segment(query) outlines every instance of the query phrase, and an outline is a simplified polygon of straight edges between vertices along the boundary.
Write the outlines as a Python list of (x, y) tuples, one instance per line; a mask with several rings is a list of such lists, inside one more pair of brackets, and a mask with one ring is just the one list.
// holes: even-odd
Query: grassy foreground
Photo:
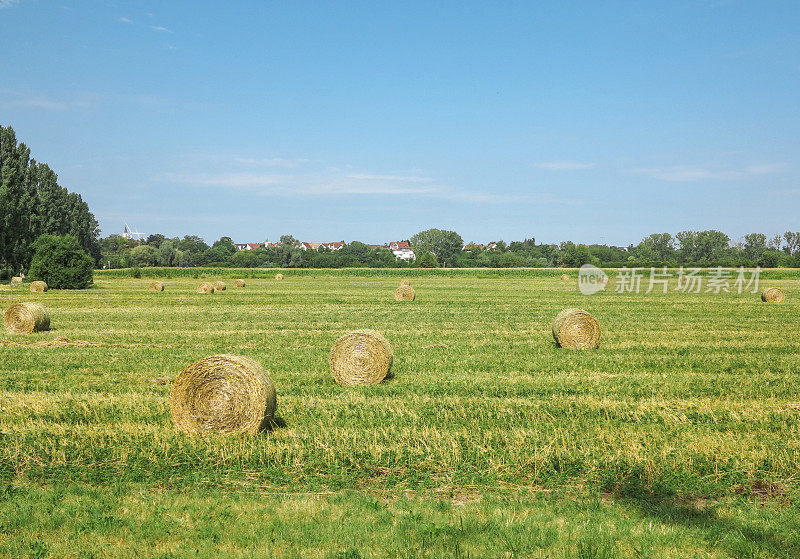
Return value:
[[(415, 276), (416, 302), (394, 302), (395, 277), (328, 275), (320, 273), (283, 280), (249, 279), (247, 287), (205, 296), (194, 293), (197, 278), (170, 278), (163, 293), (147, 292), (148, 280), (98, 276), (93, 289), (32, 294), (23, 288), (0, 292), (3, 309), (18, 301), (43, 301), (51, 311), (53, 330), (31, 336), (0, 335), (0, 556), (167, 556), (382, 557), (800, 557), (800, 365), (800, 283), (795, 279), (769, 279), (788, 294), (786, 304), (768, 305), (752, 294), (579, 294), (575, 282), (549, 277)], [(171, 380), (193, 360), (220, 352), (248, 355), (264, 363), (276, 382), (282, 427), (257, 437), (189, 437), (172, 429), (167, 401)], [(333, 383), (327, 366), (330, 347), (343, 332), (364, 327), (380, 330), (395, 347), (394, 378), (373, 388), (347, 389)], [(604, 337), (599, 351), (577, 352), (555, 348), (548, 326), (557, 312), (572, 305), (587, 309), (601, 321)]]

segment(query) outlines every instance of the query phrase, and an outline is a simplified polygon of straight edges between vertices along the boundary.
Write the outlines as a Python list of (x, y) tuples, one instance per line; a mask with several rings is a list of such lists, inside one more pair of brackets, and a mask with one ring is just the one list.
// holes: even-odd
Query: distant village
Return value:
[[(408, 261), (414, 261), (416, 256), (409, 242), (410, 241), (397, 241), (382, 245), (374, 244), (366, 244), (370, 249), (386, 249), (391, 251), (397, 259)], [(333, 251), (337, 251), (347, 245), (344, 241), (337, 241), (335, 242), (322, 243), (316, 242), (301, 242), (299, 246), (301, 250), (309, 250), (318, 251), (323, 247)], [(234, 243), (238, 251), (245, 251), (265, 247), (279, 247), (282, 243), (265, 241), (261, 243)], [(468, 243), (461, 249), (467, 251), (492, 250), (496, 248), (497, 243), (490, 243), (487, 245), (472, 243)]]

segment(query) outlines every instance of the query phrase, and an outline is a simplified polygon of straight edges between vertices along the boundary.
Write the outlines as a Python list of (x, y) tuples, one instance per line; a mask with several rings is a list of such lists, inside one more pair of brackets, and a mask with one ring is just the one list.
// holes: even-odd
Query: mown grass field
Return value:
[[(164, 293), (150, 293), (147, 279), (126, 279), (97, 273), (93, 289), (33, 294), (22, 288), (0, 291), (2, 309), (21, 301), (43, 301), (52, 313), (52, 331), (29, 336), (0, 334), (0, 556), (107, 557), (255, 556), (261, 557), (800, 557), (800, 278), (763, 280), (786, 291), (785, 304), (764, 304), (756, 293), (579, 294), (574, 280), (559, 281), (559, 273), (447, 275), (413, 276), (418, 300), (403, 304), (392, 299), (400, 276), (288, 271), (282, 283), (268, 278), (248, 279), (246, 288), (228, 290), (209, 296), (194, 293), (198, 278), (166, 279)], [(172, 429), (167, 398), (171, 381), (189, 363), (214, 353), (238, 353), (262, 361), (277, 385), (280, 427), (256, 437), (187, 436)], [(328, 362), (330, 347), (341, 334), (358, 327), (380, 330), (395, 347), (394, 378), (374, 387), (344, 388), (332, 382)], [(604, 330), (600, 349), (582, 352), (559, 349), (553, 343), (549, 325), (559, 310), (576, 305), (595, 314)], [(74, 343), (45, 346), (60, 337)]]

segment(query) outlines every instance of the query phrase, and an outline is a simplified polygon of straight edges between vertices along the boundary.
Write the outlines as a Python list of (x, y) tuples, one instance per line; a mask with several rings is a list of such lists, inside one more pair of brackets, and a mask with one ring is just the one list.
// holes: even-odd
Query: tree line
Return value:
[(57, 175), (48, 165), (31, 158), (30, 150), (25, 144), (17, 142), (13, 128), (0, 126), (0, 271), (3, 275), (14, 274), (29, 268), (33, 254), (34, 243), (41, 235), (49, 234), (61, 236), (70, 235), (76, 237), (81, 247), (97, 262), (101, 258), (98, 223), (79, 194), (70, 192), (58, 184)]
[(533, 238), (508, 243), (498, 240), (483, 246), (470, 245), (465, 248), (463, 238), (456, 232), (437, 229), (423, 230), (409, 239), (417, 257), (411, 262), (396, 258), (388, 248), (374, 248), (355, 240), (335, 252), (324, 246), (317, 250), (303, 250), (303, 245), (291, 235), (282, 236), (278, 245), (240, 252), (230, 237), (223, 237), (209, 245), (197, 235), (169, 238), (160, 234), (151, 235), (143, 242), (112, 235), (100, 240), (98, 223), (81, 196), (59, 185), (57, 175), (48, 165), (31, 158), (30, 149), (17, 141), (13, 128), (0, 126), (0, 280), (29, 269), (37, 239), (45, 235), (72, 236), (98, 267), (112, 268), (156, 266), (178, 267), (203, 266), (326, 268), (357, 267), (539, 267), (558, 266), (577, 267), (587, 263), (605, 267), (640, 266), (723, 266), (800, 267), (800, 232), (788, 231), (781, 236), (769, 237), (762, 233), (751, 233), (735, 244), (724, 232), (714, 230), (651, 234), (636, 245), (621, 247), (598, 244), (579, 244), (569, 241), (558, 244), (537, 244)]
[(230, 237), (223, 237), (209, 245), (201, 237), (189, 236), (169, 238), (160, 234), (151, 235), (142, 242), (113, 235), (100, 240), (102, 266), (112, 268), (161, 266), (200, 266), (256, 268), (267, 267), (312, 268), (369, 267), (547, 267), (556, 266), (577, 267), (589, 263), (603, 267), (697, 266), (752, 267), (800, 267), (800, 232), (787, 232), (783, 235), (770, 238), (760, 232), (747, 235), (739, 242), (733, 244), (727, 234), (714, 230), (651, 234), (636, 245), (621, 247), (598, 244), (584, 245), (569, 241), (558, 244), (537, 244), (534, 238), (506, 243), (502, 239), (485, 245), (465, 245), (462, 237), (456, 232), (431, 229), (415, 234), (409, 240), (417, 259), (410, 263), (396, 258), (388, 248), (372, 248), (356, 240), (335, 251), (323, 246), (316, 250), (303, 250), (302, 244), (292, 235), (283, 235), (277, 245), (239, 251)]

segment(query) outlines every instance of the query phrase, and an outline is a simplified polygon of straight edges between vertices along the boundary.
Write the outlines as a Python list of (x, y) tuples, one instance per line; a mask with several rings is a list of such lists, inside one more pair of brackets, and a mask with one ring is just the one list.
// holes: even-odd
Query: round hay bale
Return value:
[(226, 286), (225, 282), (221, 281), (217, 281), (213, 283), (214, 290), (217, 291), (222, 291), (226, 290)]
[(380, 383), (388, 374), (393, 361), (393, 353), (390, 343), (377, 331), (365, 329), (350, 332), (340, 337), (333, 345), (330, 356), (330, 367), (335, 381), (339, 384), (346, 386), (368, 385)]
[(164, 291), (164, 285), (162, 282), (158, 281), (152, 281), (149, 286), (149, 290), (153, 292), (160, 292)]
[(235, 281), (234, 279), (233, 286), (236, 287), (245, 287), (245, 281), (241, 279), (236, 279)]
[(30, 292), (46, 292), (48, 289), (46, 282), (42, 281), (33, 281), (30, 285)]
[(214, 285), (208, 282), (203, 282), (198, 286), (197, 291), (197, 293), (206, 294), (213, 294), (214, 292)]
[(785, 293), (779, 288), (775, 287), (771, 287), (764, 290), (761, 295), (762, 301), (766, 302), (775, 303), (780, 303), (784, 302), (785, 298)]
[(6, 310), (4, 318), (5, 327), (8, 332), (14, 334), (28, 334), (36, 332), (48, 330), (50, 325), (50, 316), (48, 311), (43, 305), (33, 302), (25, 302), (12, 305)]
[(278, 273), (277, 275), (276, 273), (275, 279), (280, 281), (284, 279), (284, 277), (282, 273)]
[(405, 285), (410, 287), (411, 283), (410, 279), (406, 278), (402, 279), (401, 278), (400, 284), (401, 286)]
[(179, 430), (192, 433), (213, 431), (225, 433), (241, 433), (256, 434), (268, 420), (273, 418), (277, 403), (274, 383), (261, 364), (251, 358), (228, 354), (223, 354), (203, 358), (185, 368), (178, 376), (173, 384), (169, 398), (172, 421)]
[(560, 278), (562, 281), (565, 280), (569, 280), (570, 278), (568, 274), (562, 274)]
[(570, 308), (559, 313), (552, 324), (552, 332), (557, 345), (564, 348), (577, 349), (593, 349), (599, 346), (601, 332), (599, 324), (596, 318), (586, 311), (575, 308)]
[(395, 299), (398, 301), (415, 301), (415, 290), (409, 285), (400, 285), (395, 292)]
[(15, 276), (11, 278), (11, 284), (22, 284), (23, 282), (23, 278), (20, 276)]

